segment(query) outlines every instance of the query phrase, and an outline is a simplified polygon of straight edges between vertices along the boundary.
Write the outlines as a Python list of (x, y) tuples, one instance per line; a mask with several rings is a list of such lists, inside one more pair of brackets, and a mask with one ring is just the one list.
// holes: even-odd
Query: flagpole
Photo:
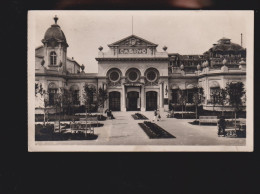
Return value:
[(132, 17), (132, 36), (133, 34), (133, 15)]

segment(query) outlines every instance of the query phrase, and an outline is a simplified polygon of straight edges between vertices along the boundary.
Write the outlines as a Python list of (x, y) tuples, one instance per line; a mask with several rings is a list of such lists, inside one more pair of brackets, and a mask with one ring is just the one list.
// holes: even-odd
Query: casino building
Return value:
[[(86, 83), (97, 89), (101, 87), (107, 90), (109, 97), (104, 106), (114, 111), (150, 111), (158, 108), (162, 111), (167, 111), (170, 104), (177, 102), (177, 89), (183, 89), (187, 97), (187, 104), (193, 105), (193, 88), (197, 86), (203, 87), (205, 95), (205, 99), (203, 105), (204, 109), (212, 110), (211, 97), (211, 93), (224, 87), (230, 82), (246, 82), (246, 49), (240, 45), (233, 43), (227, 38), (222, 38), (207, 51), (199, 55), (183, 55), (176, 53), (168, 53), (166, 45), (158, 52), (158, 45), (135, 35), (131, 35), (116, 42), (108, 44), (109, 52), (103, 52), (103, 47), (99, 47), (96, 59), (98, 66), (98, 73), (85, 73), (85, 69), (84, 65), (79, 65), (74, 59), (67, 56), (68, 45), (65, 35), (57, 23), (58, 17), (54, 18), (55, 23), (48, 28), (42, 40), (43, 45), (35, 49), (35, 82), (41, 84), (44, 90), (48, 91), (48, 108), (50, 113), (53, 110), (54, 96), (60, 88), (64, 88), (73, 92), (73, 99), (74, 106), (84, 105), (83, 98), (84, 93), (83, 88)], [(37, 94), (35, 106), (36, 114), (43, 112), (43, 101), (41, 96)], [(218, 110), (217, 105), (215, 110)]]

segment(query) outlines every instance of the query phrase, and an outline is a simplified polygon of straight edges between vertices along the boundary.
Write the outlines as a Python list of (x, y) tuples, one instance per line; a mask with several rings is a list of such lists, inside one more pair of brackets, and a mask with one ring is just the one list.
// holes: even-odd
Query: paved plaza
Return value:
[[(162, 113), (162, 120), (156, 123), (164, 129), (176, 137), (177, 138), (163, 139), (150, 139), (138, 124), (139, 123), (145, 120), (134, 120), (131, 115), (137, 112), (113, 112), (116, 119), (112, 120), (100, 121), (99, 122), (104, 124), (104, 126), (95, 128), (95, 133), (99, 137), (95, 140), (78, 140), (58, 141), (53, 141), (37, 142), (38, 145), (57, 145), (55, 144), (64, 145), (212, 145), (212, 146), (216, 145), (245, 146), (246, 142), (246, 138), (236, 138), (218, 137), (217, 132), (217, 126), (209, 126), (203, 125), (201, 126), (188, 124), (195, 119), (186, 119), (166, 118), (166, 112)], [(151, 121), (153, 117), (153, 112), (138, 112), (144, 115)]]

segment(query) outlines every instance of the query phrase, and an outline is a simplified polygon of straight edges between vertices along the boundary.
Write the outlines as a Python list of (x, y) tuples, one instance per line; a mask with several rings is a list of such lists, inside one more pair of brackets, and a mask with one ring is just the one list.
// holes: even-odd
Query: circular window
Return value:
[(138, 75), (136, 71), (131, 71), (128, 75), (129, 80), (132, 81), (137, 81), (138, 77)]
[(109, 79), (114, 82), (118, 81), (120, 78), (120, 76), (118, 72), (116, 71), (114, 71), (109, 74)]
[(151, 70), (147, 73), (146, 77), (148, 81), (152, 82), (156, 80), (157, 79), (157, 75), (155, 71)]

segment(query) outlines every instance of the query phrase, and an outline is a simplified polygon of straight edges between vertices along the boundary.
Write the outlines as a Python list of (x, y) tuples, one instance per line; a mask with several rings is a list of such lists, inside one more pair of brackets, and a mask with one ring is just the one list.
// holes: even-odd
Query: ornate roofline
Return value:
[(157, 47), (158, 45), (159, 44), (155, 44), (140, 37), (135, 35), (129, 35), (131, 36), (127, 36), (127, 37), (113, 43), (107, 45), (109, 46), (107, 47), (120, 46), (117, 44), (123, 41), (132, 37), (134, 37), (148, 43), (149, 44), (151, 44), (147, 46), (152, 46)]

